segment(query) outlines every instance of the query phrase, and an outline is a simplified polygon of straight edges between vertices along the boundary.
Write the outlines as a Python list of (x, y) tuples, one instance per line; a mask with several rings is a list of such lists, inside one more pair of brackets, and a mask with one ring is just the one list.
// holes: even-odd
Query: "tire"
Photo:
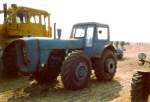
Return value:
[(90, 78), (90, 74), (91, 74), (90, 70), (91, 64), (89, 58), (82, 52), (78, 52), (80, 51), (76, 52), (69, 53), (67, 57), (66, 57), (64, 62), (63, 63), (61, 71), (62, 78), (62, 82), (63, 82), (65, 88), (72, 90), (76, 90), (84, 88), (88, 86)]
[(58, 76), (60, 72), (60, 68), (61, 68), (64, 57), (65, 56), (61, 54), (57, 55), (59, 54), (51, 54), (48, 59), (48, 61), (47, 65), (46, 65), (44, 70), (41, 72), (36, 73), (35, 78), (36, 81), (38, 81), (38, 83), (51, 83), (57, 80), (57, 76)]
[(16, 48), (15, 44), (13, 44), (9, 46), (4, 50), (2, 58), (3, 60), (3, 66), (2, 73), (2, 77), (7, 78), (13, 78), (18, 76), (18, 70), (16, 60), (17, 62), (17, 57), (15, 56), (17, 56), (16, 52)]
[(113, 52), (109, 50), (105, 50), (101, 58), (97, 59), (93, 62), (93, 67), (95, 71), (95, 74), (98, 80), (101, 81), (108, 81), (112, 80), (112, 79), (114, 76), (116, 72), (117, 64), (116, 58)]
[(146, 85), (145, 80), (144, 74), (140, 72), (135, 72), (137, 73), (133, 74), (131, 85), (131, 102), (147, 102), (148, 98), (148, 94), (146, 89), (145, 88), (145, 83)]
[(2, 77), (2, 70), (3, 68), (2, 63), (2, 59), (0, 57), (0, 80)]

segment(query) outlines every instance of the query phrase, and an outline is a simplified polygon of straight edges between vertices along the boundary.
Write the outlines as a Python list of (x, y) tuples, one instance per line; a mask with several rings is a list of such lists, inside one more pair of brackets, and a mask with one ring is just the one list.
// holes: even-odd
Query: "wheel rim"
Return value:
[(111, 74), (115, 72), (115, 68), (116, 68), (115, 62), (113, 58), (108, 58), (105, 63), (105, 70), (106, 72)]
[(77, 80), (83, 80), (87, 77), (88, 73), (88, 69), (85, 63), (79, 63), (76, 68), (75, 73), (75, 77), (76, 75)]

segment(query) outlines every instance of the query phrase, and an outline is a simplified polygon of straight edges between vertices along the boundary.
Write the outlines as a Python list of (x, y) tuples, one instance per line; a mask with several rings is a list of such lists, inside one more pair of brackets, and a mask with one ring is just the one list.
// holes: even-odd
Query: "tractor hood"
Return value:
[(56, 39), (56, 40), (48, 38), (42, 37), (38, 37), (34, 38), (36, 37), (32, 38), (33, 37), (29, 38), (20, 38), (22, 39), (26, 42), (29, 43), (27, 42), (37, 41), (38, 46), (40, 50), (44, 50), (59, 49), (78, 49), (83, 48), (84, 44), (82, 43), (84, 43), (83, 39), (72, 39), (66, 40)]
[[(42, 70), (44, 64), (45, 65), (47, 63), (49, 55), (53, 49), (78, 49), (83, 48), (84, 44), (83, 46), (84, 41), (83, 39), (79, 39), (65, 40), (56, 40), (48, 38), (44, 38), (38, 37), (40, 38), (34, 37), (29, 37), (25, 38), (20, 38), (17, 40), (16, 41), (17, 43), (15, 44), (18, 44), (18, 41), (24, 45), (25, 45), (25, 50), (23, 50), (19, 47), (17, 51), (17, 65), (19, 66), (19, 70), (22, 72), (27, 73), (32, 73), (36, 71), (38, 67), (38, 70)], [(26, 61), (25, 63), (24, 65), (24, 61)], [(23, 55), (22, 52), (22, 50), (23, 51)]]
[(83, 48), (83, 40), (79, 39), (76, 39), (62, 40), (57, 39), (59, 40), (44, 40), (40, 39), (39, 42), (40, 49), (76, 49)]

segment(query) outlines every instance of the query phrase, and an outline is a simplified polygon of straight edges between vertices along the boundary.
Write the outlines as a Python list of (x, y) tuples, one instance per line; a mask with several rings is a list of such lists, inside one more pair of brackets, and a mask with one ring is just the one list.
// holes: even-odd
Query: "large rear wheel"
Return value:
[(93, 62), (93, 66), (95, 71), (95, 76), (96, 74), (97, 79), (101, 81), (101, 80), (106, 81), (112, 80), (112, 79), (114, 76), (116, 71), (117, 63), (116, 58), (113, 52), (109, 50), (106, 50), (103, 54), (101, 58), (97, 59), (96, 58)]
[(2, 76), (5, 78), (10, 78), (17, 77), (18, 73), (17, 62), (16, 64), (17, 59), (16, 48), (15, 44), (12, 44), (10, 45), (4, 50), (2, 58), (3, 59), (3, 63)]
[(77, 52), (73, 52), (69, 54), (68, 55), (65, 59), (65, 61), (63, 63), (61, 72), (63, 84), (64, 84), (65, 88), (73, 90), (81, 89), (86, 87), (89, 83), (90, 77), (90, 66), (91, 66), (89, 58), (82, 52), (78, 51)]

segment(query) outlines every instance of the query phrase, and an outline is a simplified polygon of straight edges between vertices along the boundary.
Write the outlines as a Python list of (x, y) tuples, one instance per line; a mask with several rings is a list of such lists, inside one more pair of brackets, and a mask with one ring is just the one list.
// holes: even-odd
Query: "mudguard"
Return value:
[(102, 56), (106, 49), (107, 50), (111, 50), (115, 55), (116, 51), (116, 50), (112, 44), (108, 44), (106, 45), (101, 49), (100, 50), (99, 54), (95, 57), (99, 57), (98, 58), (102, 57)]

